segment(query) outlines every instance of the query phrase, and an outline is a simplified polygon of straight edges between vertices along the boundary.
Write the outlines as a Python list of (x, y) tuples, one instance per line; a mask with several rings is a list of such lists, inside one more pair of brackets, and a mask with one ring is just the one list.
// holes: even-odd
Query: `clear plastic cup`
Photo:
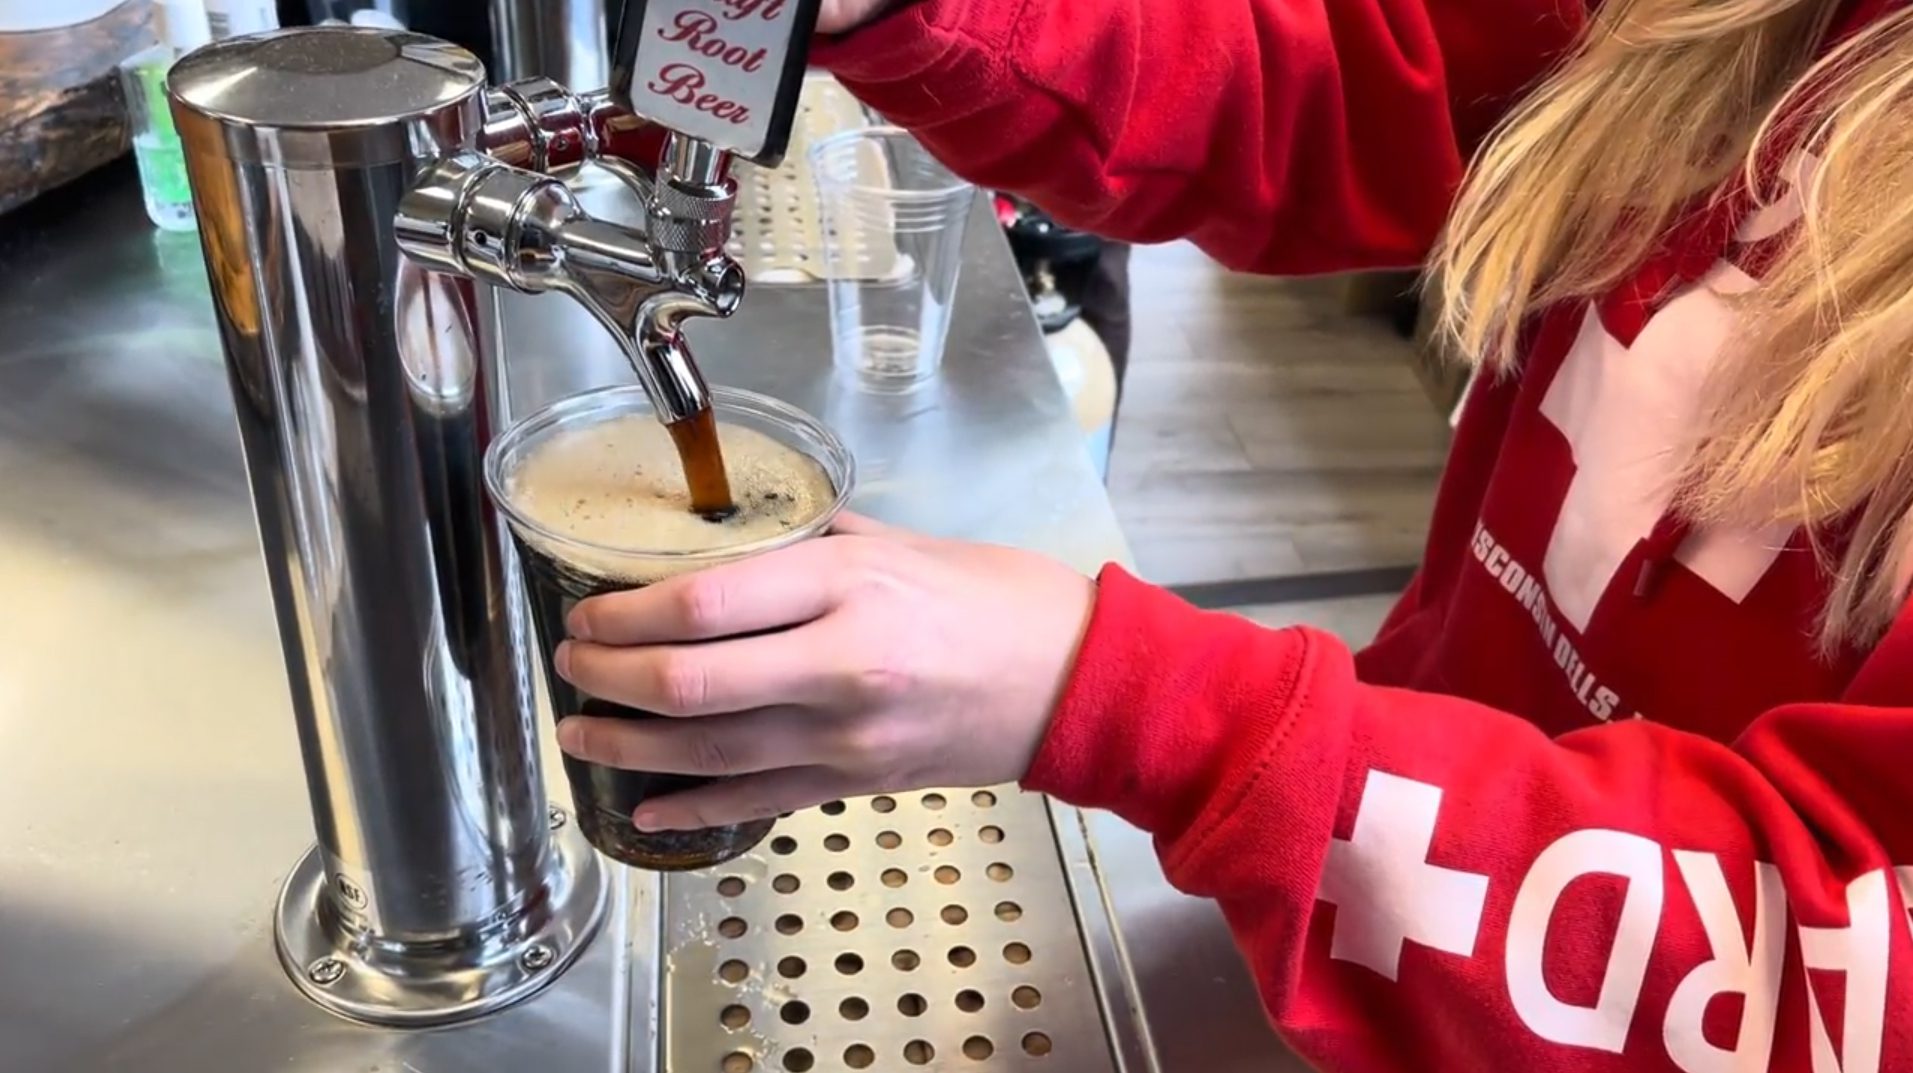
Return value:
[(831, 319), (833, 356), (839, 374), (875, 391), (907, 391), (932, 379), (940, 367), (958, 280), (963, 238), (975, 188), (938, 163), (907, 131), (893, 127), (871, 127), (844, 132), (819, 141), (809, 152), (809, 165), (817, 190), (824, 241), (823, 256)]
[[(725, 540), (723, 523), (713, 523), (708, 547), (666, 550), (647, 545), (641, 534), (615, 545), (584, 538), (528, 511), (520, 475), (523, 465), (556, 437), (589, 432), (594, 424), (636, 416), (654, 422), (652, 405), (642, 389), (632, 386), (593, 391), (567, 398), (526, 417), (497, 438), (487, 451), (484, 468), (488, 491), (509, 522), (520, 559), (539, 657), (555, 717), (579, 714), (628, 719), (652, 719), (660, 716), (590, 695), (553, 673), (551, 656), (565, 636), (565, 619), (579, 600), (605, 592), (638, 588), (683, 573), (760, 554), (824, 533), (851, 495), (855, 477), (853, 456), (839, 437), (811, 416), (768, 396), (720, 387), (711, 391), (721, 443), (728, 429), (749, 428), (793, 449), (819, 467), (836, 495), (814, 515), (771, 537), (739, 542)], [(633, 813), (644, 800), (706, 784), (709, 778), (626, 770), (588, 763), (567, 755), (563, 761), (581, 831), (595, 848), (615, 860), (642, 869), (673, 871), (715, 866), (747, 852), (770, 831), (774, 819), (694, 831), (640, 831), (633, 823)], [(605, 496), (604, 509), (616, 510), (617, 496)]]

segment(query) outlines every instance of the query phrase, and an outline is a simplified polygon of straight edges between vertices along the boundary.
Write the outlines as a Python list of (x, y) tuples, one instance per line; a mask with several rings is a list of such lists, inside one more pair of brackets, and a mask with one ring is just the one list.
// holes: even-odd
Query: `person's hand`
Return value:
[(892, 6), (898, 0), (821, 0), (816, 26), (819, 33), (834, 34), (847, 32), (873, 20)]
[(1093, 581), (1032, 552), (907, 535), (859, 518), (846, 518), (828, 535), (760, 556), (579, 603), (556, 659), (559, 673), (589, 694), (673, 718), (624, 720), (569, 715), (557, 728), (561, 747), (581, 759), (626, 769), (732, 778), (645, 803), (634, 820), (643, 829), (691, 829), (761, 818), (847, 796), (930, 786), (982, 786), (1018, 779), (1026, 773), (1066, 681), (1094, 599)]

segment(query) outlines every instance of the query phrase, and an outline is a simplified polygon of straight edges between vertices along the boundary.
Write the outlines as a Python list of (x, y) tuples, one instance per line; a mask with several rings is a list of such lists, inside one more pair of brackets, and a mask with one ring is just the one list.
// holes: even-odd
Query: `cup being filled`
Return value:
[[(649, 719), (661, 716), (584, 693), (553, 672), (552, 653), (566, 635), (566, 617), (579, 601), (601, 593), (638, 588), (684, 573), (766, 552), (824, 533), (851, 496), (855, 464), (843, 441), (811, 416), (769, 397), (725, 388), (712, 389), (713, 410), (736, 510), (721, 519), (696, 513), (673, 439), (639, 387), (617, 387), (576, 395), (530, 415), (500, 436), (486, 453), (485, 472), (489, 492), (507, 517), (520, 558), (538, 649), (554, 714)], [(710, 778), (617, 769), (564, 757), (580, 828), (592, 845), (615, 861), (650, 870), (677, 871), (715, 866), (749, 851), (771, 830), (775, 819), (693, 831), (640, 831), (632, 821), (635, 809), (649, 799), (707, 784)]]

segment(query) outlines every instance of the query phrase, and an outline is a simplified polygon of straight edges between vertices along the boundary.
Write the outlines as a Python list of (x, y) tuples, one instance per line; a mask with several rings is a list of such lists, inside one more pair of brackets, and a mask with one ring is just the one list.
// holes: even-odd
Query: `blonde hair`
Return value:
[(1573, 55), (1507, 119), (1476, 160), (1432, 265), (1444, 334), (1467, 358), (1494, 369), (1511, 368), (1528, 315), (1557, 302), (1590, 299), (1620, 283), (1658, 247), (1681, 219), (1715, 199), (1749, 193), (1766, 200), (1778, 192), (1770, 164), (1805, 154), (1816, 162), (1801, 192), (1804, 215), (1744, 304), (1743, 327), (1707, 392), (1705, 414), (1676, 502), (1687, 517), (1703, 524), (1745, 526), (1804, 525), (1834, 578), (1818, 637), (1827, 650), (1875, 641), (1895, 619), (1913, 572), (1913, 171), (1913, 10), (1903, 10), (1826, 50), (1837, 0), (1608, 0)]

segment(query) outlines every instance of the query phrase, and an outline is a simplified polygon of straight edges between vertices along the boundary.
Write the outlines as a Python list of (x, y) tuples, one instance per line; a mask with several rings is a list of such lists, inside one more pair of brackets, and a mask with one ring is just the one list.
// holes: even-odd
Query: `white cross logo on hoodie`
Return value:
[[(1628, 347), (1607, 331), (1596, 308), (1589, 307), (1576, 339), (1545, 393), (1540, 411), (1570, 443), (1576, 468), (1544, 557), (1543, 572), (1551, 599), (1564, 620), (1582, 632), (1628, 556), (1670, 509), (1677, 478), (1694, 451), (1705, 382), (1725, 353), (1738, 320), (1734, 299), (1755, 289), (1759, 283), (1725, 260), (1658, 310)], [(1782, 525), (1755, 531), (1707, 531), (1690, 534), (1676, 553), (1676, 560), (1737, 604), (1745, 598), (1776, 560), (1794, 528)], [(1750, 216), (1738, 232), (1741, 242), (1756, 242), (1779, 234), (1801, 216), (1796, 193)]]

